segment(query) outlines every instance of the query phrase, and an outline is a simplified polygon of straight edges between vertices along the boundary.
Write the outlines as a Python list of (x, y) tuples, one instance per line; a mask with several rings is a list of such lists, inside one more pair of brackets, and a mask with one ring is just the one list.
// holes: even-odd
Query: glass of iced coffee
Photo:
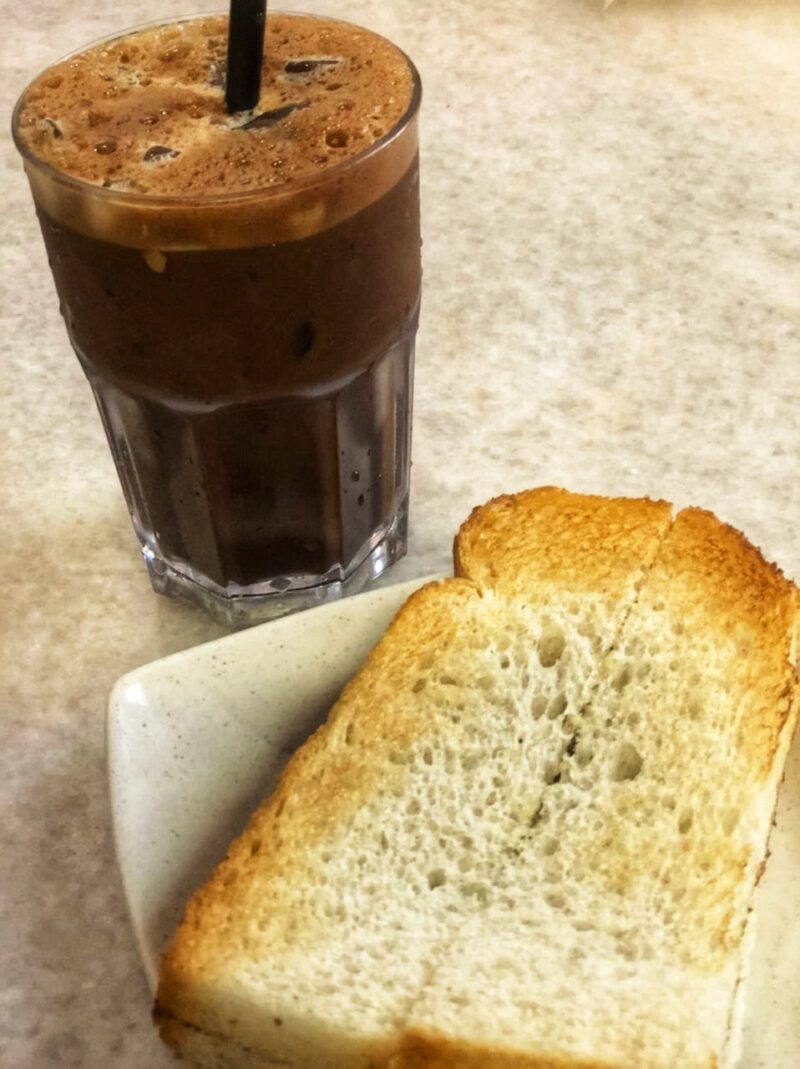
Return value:
[(417, 134), (420, 82), (413, 65), (397, 47), (374, 33), (337, 20), (271, 12), (267, 20), (260, 101), (252, 111), (227, 114), (223, 99), (227, 18), (206, 16), (136, 29), (72, 55), (44, 72), (25, 91), (14, 114), (14, 135), (27, 171), (69, 336), (95, 395), (152, 584), (158, 592), (188, 598), (228, 625), (254, 622), (357, 590), (404, 553), (406, 541), (413, 361), (420, 292), (420, 255)]

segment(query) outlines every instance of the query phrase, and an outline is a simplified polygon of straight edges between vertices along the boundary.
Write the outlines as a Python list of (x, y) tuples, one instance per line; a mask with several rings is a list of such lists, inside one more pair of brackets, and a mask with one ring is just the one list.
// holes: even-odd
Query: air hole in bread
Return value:
[(561, 658), (565, 648), (565, 638), (562, 632), (554, 626), (543, 630), (538, 646), (538, 653), (541, 667), (553, 667)]
[(464, 896), (476, 898), (481, 904), (485, 904), (488, 900), (489, 894), (487, 887), (483, 884), (475, 882), (469, 882), (462, 885), (461, 889)]
[(562, 894), (551, 892), (545, 895), (545, 900), (553, 909), (563, 909), (565, 905), (565, 900)]
[(736, 810), (730, 808), (723, 811), (721, 819), (721, 824), (723, 831), (726, 835), (731, 835), (735, 830), (739, 821), (739, 815)]
[(695, 699), (690, 699), (687, 705), (686, 713), (691, 720), (695, 720), (699, 719), (702, 711), (702, 707), (699, 701)]
[(592, 748), (588, 743), (580, 742), (577, 747), (575, 757), (577, 763), (580, 769), (588, 766), (594, 757), (594, 752)]
[(448, 686), (454, 686), (458, 685), (458, 680), (452, 676), (448, 674), (444, 674), (439, 677), (439, 681), (441, 685)]
[(616, 691), (621, 692), (631, 682), (631, 673), (629, 665), (625, 665), (618, 673), (612, 682), (612, 686)]
[(251, 857), (256, 855), (260, 852), (262, 844), (261, 840), (257, 838), (254, 838), (250, 845), (250, 855)]
[(691, 829), (693, 822), (693, 813), (691, 809), (685, 809), (680, 815), (678, 823), (678, 830), (681, 835), (687, 834)]
[(344, 737), (344, 741), (346, 745), (351, 745), (354, 739), (354, 728), (352, 722), (347, 725)]
[(548, 699), (543, 695), (536, 695), (531, 702), (531, 713), (534, 719), (537, 720), (544, 714), (548, 704)]
[(286, 798), (281, 798), (277, 805), (275, 809), (275, 817), (279, 818), (282, 814), (284, 810), (286, 802)]
[(470, 1000), (464, 996), (452, 994), (448, 994), (447, 1001), (450, 1005), (463, 1008), (470, 1005)]
[(493, 962), (500, 973), (510, 974), (514, 974), (518, 973), (518, 962), (509, 957), (498, 957)]
[(426, 671), (430, 669), (434, 662), (434, 656), (432, 652), (427, 652), (420, 658), (419, 665), (420, 669)]
[(568, 713), (560, 720), (560, 726), (562, 734), (569, 739), (567, 746), (567, 752), (570, 756), (574, 753), (577, 742), (577, 734), (579, 727), (579, 720), (573, 715)]
[(462, 759), (462, 766), (465, 770), (470, 771), (474, 770), (481, 764), (481, 755), (477, 753), (465, 755)]
[(546, 837), (541, 846), (541, 853), (546, 856), (551, 856), (557, 852), (560, 844), (557, 838), (551, 837)]
[(617, 752), (612, 769), (611, 777), (614, 782), (620, 782), (633, 780), (640, 774), (643, 762), (641, 756), (634, 746), (628, 743), (623, 743)]
[(550, 785), (559, 782), (561, 777), (558, 762), (554, 760), (546, 760), (544, 767), (544, 774), (543, 776), (545, 784)]
[(423, 750), (422, 757), (425, 764), (429, 766), (433, 764), (433, 752), (430, 746), (426, 746)]
[(444, 885), (446, 881), (446, 876), (444, 870), (440, 868), (437, 868), (428, 873), (428, 885), (429, 889), (433, 890)]
[(412, 693), (418, 693), (422, 691), (426, 685), (426, 680), (423, 678), (421, 678), (416, 680), (412, 687)]
[(507, 655), (503, 655), (500, 660), (500, 665), (501, 669), (508, 669), (511, 663), (509, 658)]
[(547, 718), (551, 720), (555, 720), (563, 714), (568, 704), (567, 697), (563, 694), (557, 694), (550, 703), (547, 712)]

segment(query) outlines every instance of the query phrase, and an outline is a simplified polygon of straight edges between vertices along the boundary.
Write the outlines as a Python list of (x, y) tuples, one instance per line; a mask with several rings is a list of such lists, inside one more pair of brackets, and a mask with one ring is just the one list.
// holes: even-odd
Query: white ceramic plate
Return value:
[[(136, 939), (150, 984), (155, 982), (158, 958), (192, 890), (203, 882), (258, 803), (270, 792), (288, 757), (320, 722), (406, 597), (426, 580), (417, 580), (360, 595), (269, 623), (187, 650), (129, 673), (118, 682), (111, 695), (108, 717), (109, 776), (117, 853)], [(756, 945), (750, 972), (741, 1069), (797, 1069), (800, 1061), (800, 735), (790, 757), (771, 843), (772, 856), (758, 891)]]

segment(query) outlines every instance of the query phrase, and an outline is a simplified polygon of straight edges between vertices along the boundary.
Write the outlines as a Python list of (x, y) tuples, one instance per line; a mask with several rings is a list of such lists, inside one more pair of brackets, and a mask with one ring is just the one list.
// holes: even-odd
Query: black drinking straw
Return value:
[(226, 110), (231, 113), (252, 109), (257, 105), (260, 95), (261, 73), (266, 15), (266, 0), (230, 0), (225, 99)]

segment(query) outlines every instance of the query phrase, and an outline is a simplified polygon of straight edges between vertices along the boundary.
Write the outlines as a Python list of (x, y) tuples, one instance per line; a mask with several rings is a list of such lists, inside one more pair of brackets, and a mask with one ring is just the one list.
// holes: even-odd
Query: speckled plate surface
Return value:
[[(258, 803), (269, 793), (288, 757), (319, 723), (406, 597), (425, 580), (417, 580), (363, 594), (260, 626), (182, 652), (129, 673), (118, 682), (111, 695), (108, 717), (109, 776), (117, 852), (136, 939), (150, 984), (154, 986), (158, 958), (192, 890), (203, 882)], [(748, 983), (741, 1069), (796, 1069), (800, 1064), (800, 825), (800, 734), (790, 755), (771, 841), (771, 857), (757, 894), (755, 941)]]

